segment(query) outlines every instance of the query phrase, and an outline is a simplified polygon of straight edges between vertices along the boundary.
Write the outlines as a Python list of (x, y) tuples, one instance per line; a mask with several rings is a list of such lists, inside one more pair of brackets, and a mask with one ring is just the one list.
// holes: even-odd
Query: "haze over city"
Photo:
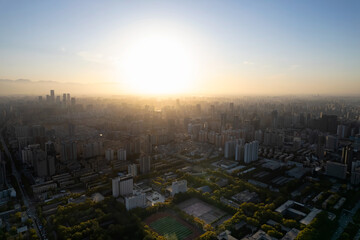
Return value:
[[(0, 94), (30, 94), (29, 88), (33, 94), (43, 94), (56, 85), (65, 90), (68, 83), (75, 93), (102, 94), (217, 94), (268, 95), (305, 94), (358, 95), (360, 68), (360, 3), (356, 1), (278, 1), (274, 2), (262, 1), (162, 1), (60, 1), (0, 1), (0, 8)], [(26, 79), (32, 82), (17, 81), (19, 79)]]
[(133, 1), (98, 0), (30, 1), (0, 0), (0, 240), (250, 240), (360, 240), (360, 1), (266, 0), (186, 1), (139, 0)]

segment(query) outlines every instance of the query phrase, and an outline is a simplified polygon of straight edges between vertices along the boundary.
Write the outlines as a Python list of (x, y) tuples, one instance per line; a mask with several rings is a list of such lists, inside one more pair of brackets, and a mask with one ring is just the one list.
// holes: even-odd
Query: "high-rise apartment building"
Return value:
[(53, 104), (55, 101), (55, 94), (54, 90), (50, 90), (50, 100)]
[(227, 159), (233, 159), (235, 155), (236, 142), (235, 140), (231, 140), (226, 142), (225, 141), (224, 156)]
[(69, 162), (76, 161), (77, 159), (77, 145), (75, 141), (70, 141), (66, 142), (63, 142), (61, 145), (61, 160), (64, 162)]
[(114, 159), (114, 150), (112, 149), (107, 149), (105, 152), (105, 157), (106, 161), (113, 161)]
[(263, 139), (263, 132), (261, 130), (257, 130), (256, 132), (255, 130), (255, 137), (254, 137), (256, 141), (259, 141), (257, 142), (262, 143)]
[(142, 156), (140, 159), (140, 171), (143, 175), (144, 174), (150, 173), (151, 167), (151, 157), (149, 156)]
[(254, 142), (247, 143), (245, 144), (244, 149), (244, 162), (247, 163), (249, 163), (258, 160), (258, 155), (259, 143), (256, 141), (252, 141)]
[(56, 170), (55, 163), (55, 152), (54, 147), (52, 148), (50, 147), (54, 144), (51, 142), (47, 142), (45, 146), (46, 147), (46, 151), (44, 151), (40, 149), (40, 145), (36, 144), (37, 145), (30, 145), (22, 151), (23, 162), (30, 166), (32, 166), (34, 169), (35, 174), (39, 177), (43, 177), (50, 176), (54, 175)]
[(0, 151), (0, 191), (6, 188), (7, 187), (6, 174), (6, 170), (5, 166), (6, 162), (3, 156), (4, 156), (2, 151)]
[(135, 177), (136, 175), (137, 177), (137, 165), (135, 164), (131, 164), (129, 165), (128, 166), (128, 174), (129, 174)]
[(352, 168), (353, 154), (353, 147), (350, 145), (343, 147), (342, 152), (342, 156), (341, 161), (342, 159), (342, 163), (347, 165), (347, 171), (351, 172)]
[(328, 150), (332, 151), (336, 151), (338, 147), (338, 140), (336, 136), (332, 135), (327, 135), (326, 137), (325, 148)]
[(112, 192), (114, 197), (122, 196), (126, 196), (132, 194), (133, 192), (133, 176), (129, 175), (128, 175), (121, 177), (117, 177), (113, 179), (112, 180)]
[(118, 149), (117, 154), (117, 159), (121, 161), (126, 161), (127, 159), (127, 154), (126, 149), (120, 148), (122, 149)]
[(360, 161), (354, 161), (352, 162), (351, 175), (351, 184), (356, 185), (360, 184)]
[(84, 158), (91, 158), (99, 156), (103, 156), (104, 152), (103, 151), (103, 142), (97, 141), (95, 142), (88, 143), (83, 146), (84, 154)]

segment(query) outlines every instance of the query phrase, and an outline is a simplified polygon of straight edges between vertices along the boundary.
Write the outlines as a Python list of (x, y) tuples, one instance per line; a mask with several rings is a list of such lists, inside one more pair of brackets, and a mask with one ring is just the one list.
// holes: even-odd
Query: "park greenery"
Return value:
[[(202, 173), (196, 174), (186, 173), (175, 168), (161, 168), (153, 173), (136, 177), (135, 181), (149, 179), (150, 184), (153, 188), (157, 188), (162, 194), (166, 194), (166, 189), (174, 180), (186, 179), (189, 187), (187, 193), (181, 193), (169, 198), (163, 203), (159, 203), (147, 208), (136, 208), (126, 212), (124, 205), (107, 194), (105, 200), (96, 203), (88, 199), (80, 203), (68, 203), (69, 198), (78, 198), (81, 194), (73, 194), (52, 200), (38, 207), (38, 213), (48, 233), (50, 239), (116, 239), (119, 235), (123, 239), (174, 239), (174, 235), (161, 236), (145, 223), (145, 219), (158, 212), (170, 212), (180, 218), (196, 227), (203, 234), (197, 239), (216, 239), (217, 235), (226, 230), (230, 230), (235, 237), (240, 238), (252, 233), (254, 229), (260, 229), (272, 237), (280, 239), (286, 234), (286, 229), (295, 228), (301, 230), (296, 239), (329, 239), (336, 228), (337, 222), (329, 220), (326, 211), (321, 212), (309, 225), (305, 226), (295, 219), (289, 219), (274, 210), (286, 201), (289, 193), (299, 189), (300, 195), (293, 199), (299, 202), (309, 195), (313, 197), (321, 193), (319, 199), (312, 204), (321, 209), (337, 212), (332, 208), (341, 197), (346, 197), (345, 207), (349, 208), (353, 206), (359, 198), (359, 192), (348, 190), (342, 185), (337, 193), (331, 189), (331, 182), (323, 178), (308, 184), (304, 179), (294, 179), (280, 187), (278, 192), (252, 185), (243, 176), (238, 177), (236, 173), (230, 174), (224, 171), (207, 168)], [(188, 214), (181, 210), (177, 205), (191, 198), (196, 198), (225, 212), (230, 218), (218, 224), (214, 222), (207, 224), (201, 219)], [(223, 199), (231, 199), (236, 194), (246, 190), (257, 193), (259, 201), (239, 203), (230, 206)], [(353, 239), (360, 226), (360, 211), (354, 217), (354, 222), (349, 224), (339, 239)], [(87, 197), (97, 191), (108, 192), (110, 181), (105, 187), (90, 189), (86, 193)], [(56, 213), (51, 215), (43, 215), (43, 209), (52, 205), (56, 208)], [(159, 172), (171, 172), (175, 175), (175, 179), (160, 175)], [(210, 187), (211, 191), (204, 193), (196, 189), (205, 186)], [(297, 209), (308, 214), (308, 208)], [(326, 208), (322, 203), (328, 199)], [(236, 225), (242, 225), (239, 229)]]

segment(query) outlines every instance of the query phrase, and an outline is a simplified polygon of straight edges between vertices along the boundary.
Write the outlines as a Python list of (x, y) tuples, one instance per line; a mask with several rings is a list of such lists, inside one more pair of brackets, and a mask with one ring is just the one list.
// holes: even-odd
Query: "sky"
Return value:
[(338, 95), (359, 94), (360, 86), (360, 1), (305, 0), (297, 1), (240, 0), (236, 1), (149, 1), (26, 1), (0, 0), (0, 79), (29, 79), (33, 81), (54, 81), (62, 83), (91, 84), (114, 84), (118, 87), (111, 88), (112, 93), (136, 93), (153, 94), (176, 93), (213, 94), (333, 94)]

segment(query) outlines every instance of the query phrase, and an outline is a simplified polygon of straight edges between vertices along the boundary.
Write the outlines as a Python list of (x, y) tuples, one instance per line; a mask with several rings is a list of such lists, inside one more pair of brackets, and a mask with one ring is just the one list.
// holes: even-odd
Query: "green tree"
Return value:
[(217, 236), (215, 232), (213, 231), (208, 231), (206, 232), (200, 236), (199, 235), (198, 240), (212, 240), (216, 239)]
[(10, 231), (9, 231), (11, 235), (16, 235), (17, 234), (17, 230), (16, 226), (12, 226), (10, 229)]
[(275, 230), (269, 230), (267, 233), (269, 236), (277, 238), (280, 238), (284, 235), (280, 232)]

